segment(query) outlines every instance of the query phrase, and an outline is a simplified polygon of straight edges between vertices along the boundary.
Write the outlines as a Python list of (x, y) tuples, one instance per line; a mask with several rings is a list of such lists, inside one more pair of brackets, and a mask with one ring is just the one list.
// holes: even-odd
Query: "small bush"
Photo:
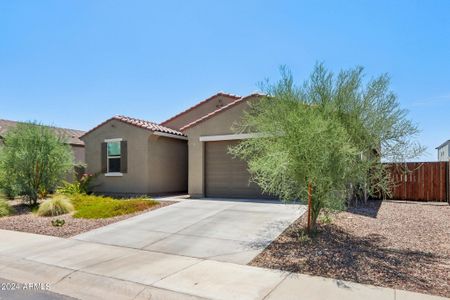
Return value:
[(42, 216), (56, 216), (68, 213), (74, 211), (74, 207), (71, 202), (68, 198), (62, 195), (57, 195), (53, 197), (53, 198), (45, 200), (44, 202), (40, 204), (39, 208), (37, 211), (37, 215)]
[(159, 202), (145, 198), (123, 199), (120, 200), (109, 197), (105, 197), (93, 195), (87, 195), (79, 194), (71, 196), (72, 202), (76, 210), (74, 217), (77, 218), (96, 219), (103, 218), (108, 218), (133, 213), (147, 209), (160, 203)]
[(66, 181), (64, 181), (63, 184), (63, 186), (57, 189), (56, 192), (57, 193), (59, 194), (70, 195), (80, 194), (81, 192), (80, 186), (78, 182), (70, 183)]
[(5, 185), (1, 187), (1, 189), (7, 199), (13, 200), (18, 194), (18, 192), (16, 188), (12, 185)]
[(0, 217), (8, 216), (14, 212), (14, 210), (5, 199), (1, 199), (0, 197)]
[(19, 193), (19, 189), (18, 188), (7, 174), (4, 174), (5, 173), (0, 171), (0, 194), (3, 193), (6, 198), (11, 200), (15, 198)]
[(95, 175), (87, 174), (83, 174), (78, 178), (76, 182), (72, 183), (67, 182), (67, 181), (63, 182), (63, 186), (58, 189), (57, 193), (68, 195), (83, 194), (87, 194), (91, 182)]
[(333, 220), (331, 214), (329, 212), (325, 211), (324, 210), (323, 214), (319, 215), (319, 223), (324, 224), (328, 224), (332, 223)]
[(61, 219), (56, 219), (51, 221), (52, 226), (57, 227), (61, 227), (65, 224), (65, 220)]

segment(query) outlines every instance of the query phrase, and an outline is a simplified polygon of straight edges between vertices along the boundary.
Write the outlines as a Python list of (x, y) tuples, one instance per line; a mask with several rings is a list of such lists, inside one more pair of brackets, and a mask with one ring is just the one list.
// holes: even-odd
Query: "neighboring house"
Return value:
[(94, 183), (94, 192), (106, 194), (160, 194), (182, 192), (187, 192), (187, 137), (182, 133), (176, 130), (151, 122), (123, 116), (114, 116), (89, 131), (81, 137), (86, 146), (86, 152), (87, 172), (98, 174)]
[[(78, 130), (48, 126), (51, 129), (59, 136), (64, 138), (70, 146), (73, 153), (74, 159), (74, 164), (85, 164), (85, 152), (84, 141), (80, 140), (80, 136), (86, 132)], [(5, 133), (11, 128), (15, 127), (19, 122), (8, 120), (0, 119), (0, 145), (2, 145)]]
[(228, 148), (243, 139), (256, 137), (251, 133), (235, 134), (232, 130), (232, 125), (241, 119), (250, 102), (258, 99), (261, 95), (257, 94), (241, 97), (221, 92), (206, 99), (194, 106), (159, 124), (118, 115), (104, 122), (81, 137), (86, 146), (87, 172), (92, 173), (100, 173), (95, 182), (95, 192), (101, 193), (148, 194), (157, 194), (189, 191), (190, 197), (219, 197), (258, 198), (263, 196), (258, 186), (251, 181), (246, 162), (232, 157), (228, 152)]
[(449, 161), (450, 159), (450, 140), (448, 140), (436, 148), (438, 152), (438, 161)]

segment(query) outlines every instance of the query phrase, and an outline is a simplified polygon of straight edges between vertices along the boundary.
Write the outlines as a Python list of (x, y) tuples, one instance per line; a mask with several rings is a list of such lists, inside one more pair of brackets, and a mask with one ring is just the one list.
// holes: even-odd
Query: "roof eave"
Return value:
[(439, 149), (450, 143), (450, 140), (448, 140), (446, 141), (439, 146), (434, 149)]
[[(88, 135), (97, 129), (105, 125), (109, 122), (113, 120), (115, 120), (124, 124), (132, 126), (140, 129), (145, 130), (151, 133), (159, 132), (164, 133), (166, 133), (166, 132), (153, 129), (147, 128), (128, 122), (127, 122), (120, 117), (122, 116), (114, 116), (110, 118), (99, 124), (81, 136), (80, 137), (81, 141), (82, 140)], [(180, 132), (180, 134), (171, 133), (167, 133), (176, 136), (185, 137), (187, 136)]]
[(226, 111), (231, 108), (238, 104), (243, 103), (250, 98), (255, 97), (266, 97), (267, 95), (260, 93), (253, 93), (251, 94), (240, 98), (222, 107), (217, 110), (198, 119), (180, 128), (180, 131), (183, 132), (200, 124), (212, 118), (218, 114), (222, 112)]
[(236, 95), (223, 92), (224, 91), (221, 91), (201, 101), (185, 110), (160, 123), (160, 125), (166, 126), (164, 125), (187, 113), (207, 102), (219, 96), (223, 96), (231, 98), (233, 98), (236, 100), (241, 98), (241, 96)]

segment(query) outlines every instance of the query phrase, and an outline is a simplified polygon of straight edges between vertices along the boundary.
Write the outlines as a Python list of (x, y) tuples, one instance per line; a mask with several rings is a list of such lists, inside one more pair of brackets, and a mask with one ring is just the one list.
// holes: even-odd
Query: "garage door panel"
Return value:
[(233, 158), (228, 152), (228, 148), (237, 144), (239, 141), (221, 141), (219, 142), (207, 142), (205, 146), (205, 177), (206, 195), (212, 197), (227, 197), (250, 198), (261, 197), (261, 189), (254, 183), (249, 181), (250, 175), (248, 171), (246, 162), (236, 158)]

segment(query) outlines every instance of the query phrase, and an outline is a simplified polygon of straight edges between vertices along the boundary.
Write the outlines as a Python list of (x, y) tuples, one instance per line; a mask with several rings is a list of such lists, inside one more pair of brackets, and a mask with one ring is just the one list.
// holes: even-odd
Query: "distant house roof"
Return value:
[(82, 137), (92, 132), (103, 125), (112, 120), (115, 120), (131, 125), (144, 129), (146, 129), (150, 131), (155, 131), (170, 134), (181, 136), (185, 136), (183, 133), (178, 131), (158, 124), (150, 121), (134, 118), (120, 115), (116, 115), (93, 128), (85, 133), (84, 133)]
[(254, 93), (247, 96), (239, 98), (232, 102), (222, 107), (221, 107), (214, 111), (206, 115), (205, 115), (198, 119), (182, 127), (180, 130), (183, 131), (190, 128), (195, 126), (202, 122), (207, 120), (222, 112), (227, 110), (235, 106), (240, 103), (244, 102), (250, 98), (253, 97), (258, 97), (265, 96), (264, 94), (258, 93)]
[(450, 143), (450, 140), (448, 140), (446, 141), (439, 146), (435, 148), (437, 149), (440, 149), (441, 148), (449, 143)]
[(237, 95), (223, 92), (219, 92), (199, 102), (193, 106), (183, 111), (168, 119), (163, 122), (159, 123), (162, 125), (164, 125), (177, 118), (191, 111), (205, 103), (219, 96), (227, 97), (233, 99), (239, 99), (242, 97)]
[[(67, 143), (71, 145), (82, 146), (84, 146), (84, 142), (80, 140), (80, 137), (86, 132), (79, 130), (71, 129), (55, 127), (51, 126), (45, 126), (53, 130), (58, 136), (63, 137), (67, 139)], [(14, 127), (18, 124), (20, 123), (24, 123), (25, 122), (20, 122), (8, 120), (0, 119), (0, 138), (3, 138), (5, 134), (10, 128)]]

